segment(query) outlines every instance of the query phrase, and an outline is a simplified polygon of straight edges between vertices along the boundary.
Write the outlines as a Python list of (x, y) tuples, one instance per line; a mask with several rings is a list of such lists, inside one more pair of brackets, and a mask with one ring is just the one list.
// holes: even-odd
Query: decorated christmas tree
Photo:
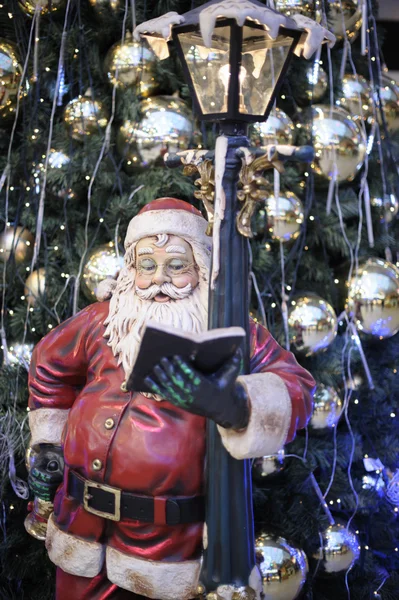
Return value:
[[(309, 59), (294, 55), (267, 122), (250, 124), (249, 135), (253, 151), (279, 146), (314, 146), (313, 159), (283, 163), (274, 154), (270, 170), (242, 175), (239, 193), (244, 200), (251, 190), (256, 209), (245, 234), (250, 240), (251, 318), (264, 326), (313, 376), (317, 383), (312, 419), (280, 453), (252, 459), (256, 553), (266, 600), (334, 600), (376, 598), (399, 599), (399, 484), (398, 433), (399, 305), (397, 133), (399, 128), (399, 88), (388, 76), (383, 59), (374, 3), (370, 0), (270, 0), (263, 4), (289, 18), (299, 14), (317, 21), (336, 36), (335, 46), (325, 44)], [(8, 0), (0, 6), (0, 216), (1, 321), (0, 416), (0, 488), (1, 502), (0, 599), (48, 600), (54, 596), (55, 571), (42, 542), (28, 535), (24, 526), (30, 495), (25, 454), (29, 444), (28, 411), (28, 372), (33, 348), (43, 336), (85, 307), (107, 297), (123, 266), (124, 241), (130, 220), (153, 199), (167, 197), (185, 199), (206, 215), (200, 200), (213, 204), (216, 173), (167, 168), (164, 159), (178, 151), (214, 149), (219, 126), (198, 121), (176, 50), (170, 45), (170, 56), (161, 60), (155, 46), (132, 35), (137, 25), (171, 11), (182, 14), (205, 3), (185, 0), (132, 0)], [(192, 54), (201, 77), (217, 58)], [(219, 90), (203, 86), (210, 103), (223, 100)]]

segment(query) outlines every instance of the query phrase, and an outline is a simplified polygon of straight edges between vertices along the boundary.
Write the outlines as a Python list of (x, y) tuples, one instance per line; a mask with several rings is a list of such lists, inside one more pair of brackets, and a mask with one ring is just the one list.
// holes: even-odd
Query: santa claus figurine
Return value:
[(125, 265), (117, 280), (110, 300), (94, 303), (50, 332), (34, 349), (30, 372), (29, 421), (36, 458), (28, 480), (35, 496), (54, 503), (54, 511), (48, 522), (46, 544), (50, 559), (57, 565), (56, 600), (97, 600), (131, 598), (150, 598), (162, 600), (188, 600), (196, 596), (200, 567), (204, 511), (203, 489), (206, 418), (216, 421), (225, 449), (237, 459), (274, 454), (292, 439), (297, 429), (305, 426), (311, 412), (314, 381), (308, 372), (299, 366), (293, 355), (280, 347), (263, 326), (250, 322), (251, 375), (238, 376), (241, 356), (237, 354), (211, 376), (201, 374), (186, 360), (168, 355), (155, 367), (146, 382), (154, 394), (130, 392), (125, 386), (137, 356), (144, 327), (150, 319), (187, 331), (198, 332), (206, 330), (211, 241), (205, 233), (208, 224), (199, 211), (184, 201), (164, 197), (147, 204), (129, 224), (125, 242)]

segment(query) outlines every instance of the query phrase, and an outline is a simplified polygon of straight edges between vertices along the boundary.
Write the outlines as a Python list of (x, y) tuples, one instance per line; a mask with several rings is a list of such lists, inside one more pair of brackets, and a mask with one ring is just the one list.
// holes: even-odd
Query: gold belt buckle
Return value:
[[(88, 480), (84, 480), (84, 484), (83, 505), (85, 510), (91, 513), (104, 518), (115, 521), (120, 521), (121, 490), (117, 488), (112, 487)], [(114, 497), (114, 504), (115, 508), (114, 513), (104, 512), (93, 508), (89, 505), (89, 501), (92, 497), (89, 491), (91, 488), (100, 489), (109, 493), (111, 493)]]

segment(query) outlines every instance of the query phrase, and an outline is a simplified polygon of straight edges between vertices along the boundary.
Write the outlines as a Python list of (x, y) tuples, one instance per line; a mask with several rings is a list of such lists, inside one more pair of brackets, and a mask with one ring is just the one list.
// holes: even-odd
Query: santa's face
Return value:
[[(136, 278), (135, 282), (137, 290), (148, 290), (153, 286), (161, 286), (165, 284), (171, 284), (177, 288), (182, 289), (191, 286), (191, 292), (198, 285), (199, 277), (191, 246), (181, 237), (170, 235), (166, 244), (160, 247), (157, 236), (143, 238), (136, 245)], [(162, 303), (170, 302), (171, 298), (168, 294), (159, 292), (152, 299), (157, 302)]]

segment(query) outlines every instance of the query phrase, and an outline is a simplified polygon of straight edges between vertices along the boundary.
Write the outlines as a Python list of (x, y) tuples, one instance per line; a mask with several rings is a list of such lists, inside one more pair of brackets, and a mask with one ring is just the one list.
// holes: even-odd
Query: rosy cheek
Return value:
[(194, 273), (186, 273), (179, 275), (175, 276), (172, 278), (172, 282), (176, 287), (180, 288), (184, 288), (186, 285), (191, 284), (192, 288), (195, 288), (198, 283), (198, 277), (196, 272)]
[(147, 289), (151, 284), (151, 278), (147, 277), (139, 276), (141, 275), (137, 274), (135, 279), (135, 283), (138, 288), (143, 289)]

